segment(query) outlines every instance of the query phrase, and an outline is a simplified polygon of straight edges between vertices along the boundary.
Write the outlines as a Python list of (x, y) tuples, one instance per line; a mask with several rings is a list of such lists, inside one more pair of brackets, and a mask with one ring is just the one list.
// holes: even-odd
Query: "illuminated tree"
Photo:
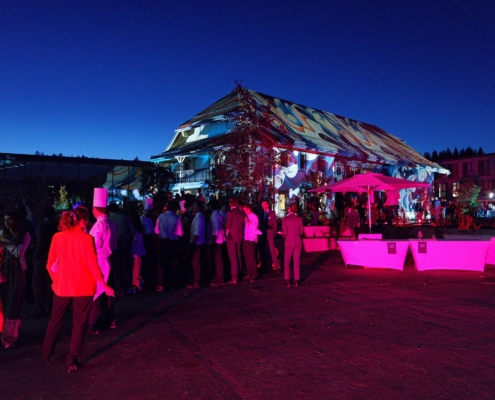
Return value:
[(67, 210), (71, 207), (70, 206), (68, 195), (68, 191), (67, 191), (65, 186), (61, 186), (59, 192), (59, 199), (56, 199), (54, 203), (54, 208), (57, 210), (64, 211), (62, 210)]
[(290, 140), (285, 135), (285, 128), (276, 122), (267, 106), (259, 105), (248, 89), (238, 84), (236, 88), (237, 96), (237, 104), (235, 110), (228, 116), (233, 124), (231, 131), (225, 134), (220, 147), (212, 153), (213, 167), (211, 179), (209, 185), (223, 194), (238, 193), (252, 202), (258, 201), (263, 197), (271, 197), (273, 190), (272, 176), (274, 166), (279, 163), (287, 150), (291, 148)]
[(472, 209), (478, 205), (478, 198), (481, 188), (472, 182), (467, 182), (460, 185), (456, 192), (457, 195), (456, 200), (456, 209), (455, 211), (458, 223), (458, 229), (461, 231), (466, 231), (472, 228), (476, 229), (480, 227), (474, 224), (474, 218), (469, 214)]

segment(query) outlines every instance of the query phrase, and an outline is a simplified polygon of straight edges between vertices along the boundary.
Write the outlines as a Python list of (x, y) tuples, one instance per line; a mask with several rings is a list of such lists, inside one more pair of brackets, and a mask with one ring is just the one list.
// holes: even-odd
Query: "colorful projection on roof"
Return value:
[(335, 155), (354, 158), (364, 161), (380, 162), (390, 164), (403, 164), (427, 166), (438, 168), (437, 164), (431, 163), (397, 137), (375, 126), (342, 117), (326, 112), (251, 91), (253, 96), (259, 104), (269, 107), (276, 121), (287, 129), (288, 135), (294, 142), (295, 147), (299, 146)]

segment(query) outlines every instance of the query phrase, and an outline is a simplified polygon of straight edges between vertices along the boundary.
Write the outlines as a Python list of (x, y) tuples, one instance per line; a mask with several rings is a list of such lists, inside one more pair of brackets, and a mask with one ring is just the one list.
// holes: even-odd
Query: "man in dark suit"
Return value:
[(293, 259), (294, 275), (294, 279), (293, 286), (297, 288), (300, 277), (300, 256), (302, 248), (302, 243), (301, 236), (303, 232), (303, 227), (302, 218), (296, 215), (296, 213), (298, 208), (296, 204), (291, 204), (289, 208), (289, 213), (282, 221), (282, 232), (285, 239), (284, 260), (284, 275), (286, 286), (290, 287), (290, 277), (291, 273), (290, 268), (291, 258)]
[(262, 210), (258, 217), (259, 221), (259, 228), (262, 233), (259, 237), (258, 246), (260, 254), (262, 268), (267, 271), (271, 267), (275, 270), (279, 271), (281, 269), (278, 260), (277, 253), (275, 247), (275, 236), (277, 228), (277, 220), (275, 212), (270, 209), (270, 204), (268, 200), (263, 200), (261, 204)]
[(230, 198), (229, 201), (230, 209), (227, 213), (225, 229), (227, 249), (231, 265), (231, 273), (232, 277), (229, 283), (233, 284), (237, 283), (242, 269), (241, 245), (243, 240), (243, 227), (245, 215), (243, 211), (238, 208), (238, 202), (237, 198)]

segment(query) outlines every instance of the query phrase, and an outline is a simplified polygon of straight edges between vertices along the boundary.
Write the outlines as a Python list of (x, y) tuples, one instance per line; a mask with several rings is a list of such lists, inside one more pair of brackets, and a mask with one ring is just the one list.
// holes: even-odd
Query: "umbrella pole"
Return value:
[(371, 215), (371, 202), (370, 195), (372, 191), (370, 190), (368, 190), (368, 219), (369, 231), (370, 235), (372, 232)]

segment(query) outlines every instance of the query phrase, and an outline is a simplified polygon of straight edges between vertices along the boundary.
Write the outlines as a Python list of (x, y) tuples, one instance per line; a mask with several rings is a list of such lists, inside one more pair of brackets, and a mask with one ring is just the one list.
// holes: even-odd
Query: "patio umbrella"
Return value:
[(391, 177), (376, 173), (367, 173), (365, 174), (359, 174), (347, 179), (317, 188), (309, 190), (309, 192), (323, 192), (327, 191), (340, 192), (356, 192), (360, 193), (366, 191), (368, 195), (368, 216), (369, 230), (371, 234), (371, 193), (375, 190), (399, 190), (417, 187), (430, 187), (430, 183), (410, 181)]

